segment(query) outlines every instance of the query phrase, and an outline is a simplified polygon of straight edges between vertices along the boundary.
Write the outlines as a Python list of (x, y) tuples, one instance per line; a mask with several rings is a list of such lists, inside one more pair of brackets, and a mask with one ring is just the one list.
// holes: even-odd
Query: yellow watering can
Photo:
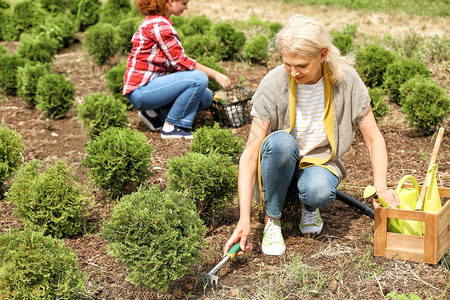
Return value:
[(437, 163), (428, 168), (428, 175), (427, 173), (428, 182), (426, 183), (427, 189), (423, 206), (423, 211), (433, 213), (437, 213), (441, 210), (442, 206), (441, 200), (437, 183), (436, 174), (438, 167)]
[[(415, 210), (416, 204), (419, 197), (419, 187), (416, 179), (411, 175), (406, 175), (402, 177), (397, 186), (396, 191), (399, 196), (399, 209), (408, 210)], [(423, 222), (418, 221), (406, 220), (401, 220), (399, 219), (397, 223), (400, 229), (402, 227), (402, 233), (412, 235), (423, 235)], [(413, 187), (411, 188), (403, 188), (403, 183), (408, 180), (412, 181)]]

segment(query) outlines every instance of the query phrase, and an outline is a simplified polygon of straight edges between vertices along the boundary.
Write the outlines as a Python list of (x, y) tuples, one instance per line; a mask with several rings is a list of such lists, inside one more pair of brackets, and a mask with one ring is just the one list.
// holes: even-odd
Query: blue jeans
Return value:
[(132, 92), (126, 95), (128, 99), (137, 110), (156, 110), (160, 116), (167, 122), (174, 125), (186, 128), (191, 129), (197, 111), (208, 108), (211, 104), (213, 99), (212, 92), (207, 87), (209, 81), (207, 75), (202, 71), (195, 70), (191, 71), (181, 71), (157, 77), (146, 84), (136, 89)]
[(280, 218), (282, 214), (282, 208), (288, 191), (290, 187), (297, 191), (300, 199), (306, 210), (311, 212), (318, 208), (320, 209), (328, 206), (334, 201), (339, 180), (337, 176), (324, 167), (317, 166), (313, 166), (302, 169), (298, 168), (299, 160), (298, 156), (299, 152), (298, 144), (292, 135), (283, 131), (278, 131), (269, 136), (262, 145), (261, 156), (261, 174), (264, 193), (266, 214), (272, 218)]

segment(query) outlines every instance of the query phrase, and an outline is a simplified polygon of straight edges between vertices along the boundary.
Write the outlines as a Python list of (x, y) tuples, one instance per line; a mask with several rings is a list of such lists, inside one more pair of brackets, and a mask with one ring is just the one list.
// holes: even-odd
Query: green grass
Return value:
[(413, 15), (424, 15), (446, 17), (450, 15), (450, 6), (448, 0), (283, 0), (284, 2), (289, 3), (298, 2), (307, 5), (323, 5), (343, 8), (373, 10), (377, 11), (398, 12), (402, 12)]

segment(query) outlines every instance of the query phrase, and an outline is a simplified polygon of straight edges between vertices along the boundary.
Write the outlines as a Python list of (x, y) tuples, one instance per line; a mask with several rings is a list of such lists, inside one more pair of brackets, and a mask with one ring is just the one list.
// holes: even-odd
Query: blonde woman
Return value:
[(334, 201), (338, 184), (347, 174), (340, 157), (349, 150), (357, 126), (363, 136), (370, 156), (373, 170), (373, 183), (380, 195), (384, 199), (393, 207), (398, 206), (398, 196), (396, 192), (387, 188), (387, 153), (384, 139), (377, 126), (370, 105), (370, 100), (367, 89), (352, 66), (352, 56), (343, 57), (332, 42), (332, 38), (324, 25), (314, 19), (301, 15), (294, 15), (285, 27), (275, 37), (276, 47), (282, 56), (284, 64), (277, 67), (270, 71), (261, 82), (252, 99), (252, 123), (247, 144), (240, 160), (239, 171), (239, 192), (240, 218), (232, 235), (224, 247), (224, 254), (238, 241), (245, 252), (250, 246), (246, 244), (250, 231), (250, 221), (251, 205), (255, 184), (259, 191), (255, 195), (261, 198), (265, 213), (265, 227), (262, 242), (262, 251), (269, 255), (283, 255), (286, 249), (282, 235), (280, 219), (285, 198), (289, 188), (295, 188), (302, 203), (300, 229), (302, 234), (318, 234), (322, 231), (323, 225), (319, 210), (328, 206)]

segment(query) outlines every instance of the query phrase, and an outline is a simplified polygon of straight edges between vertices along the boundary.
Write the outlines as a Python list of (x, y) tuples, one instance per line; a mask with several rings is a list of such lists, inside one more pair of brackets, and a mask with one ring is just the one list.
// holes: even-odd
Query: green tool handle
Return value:
[(240, 243), (236, 243), (228, 252), (224, 258), (208, 273), (208, 275), (212, 275), (216, 273), (222, 266), (224, 264), (230, 259), (234, 258), (235, 254), (240, 250)]

